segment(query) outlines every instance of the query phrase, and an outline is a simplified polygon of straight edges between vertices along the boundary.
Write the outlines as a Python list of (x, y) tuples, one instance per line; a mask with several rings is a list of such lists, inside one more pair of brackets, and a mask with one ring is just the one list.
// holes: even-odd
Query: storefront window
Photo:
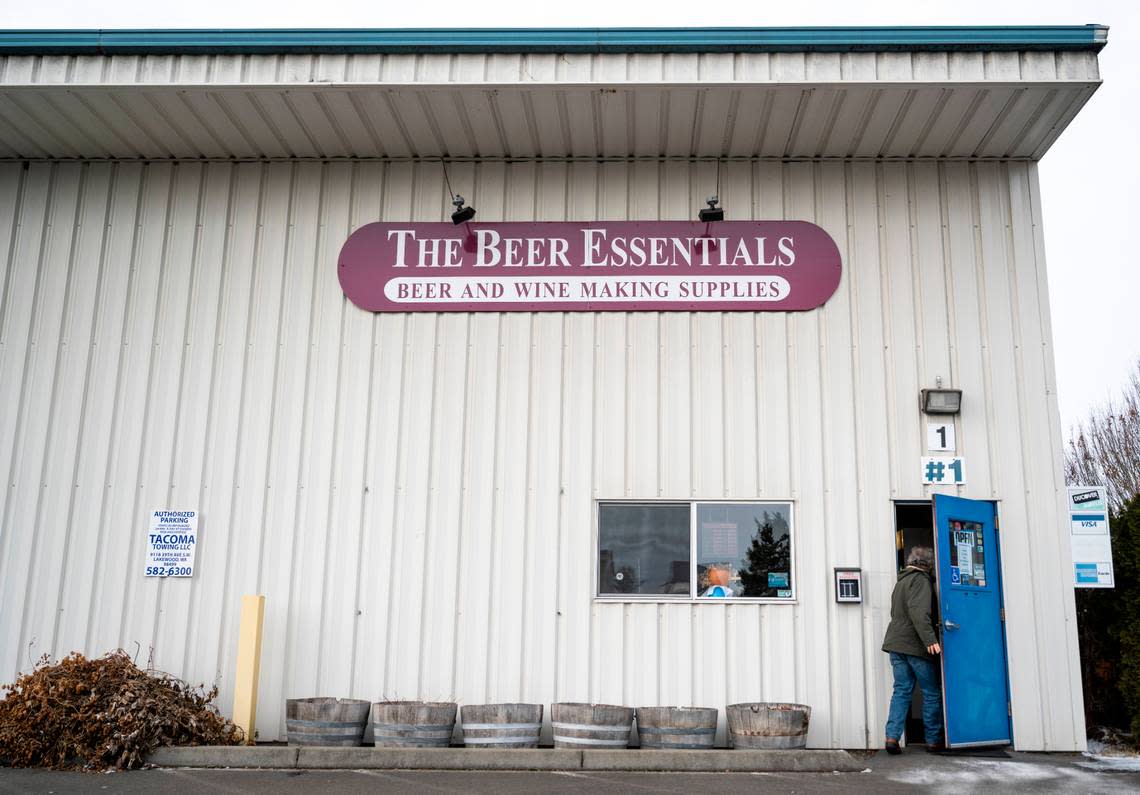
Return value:
[(725, 598), (739, 597), (792, 599), (792, 591), (790, 505), (782, 504), (700, 503), (697, 507), (697, 555), (696, 576), (698, 597)]
[(690, 504), (648, 504), (604, 503), (599, 506), (599, 595), (679, 595), (687, 598), (690, 592)]
[(792, 600), (794, 596), (791, 507), (789, 503), (696, 502), (682, 503), (644, 503), (600, 502), (598, 518), (598, 596), (603, 597), (669, 597), (681, 599), (753, 599)]

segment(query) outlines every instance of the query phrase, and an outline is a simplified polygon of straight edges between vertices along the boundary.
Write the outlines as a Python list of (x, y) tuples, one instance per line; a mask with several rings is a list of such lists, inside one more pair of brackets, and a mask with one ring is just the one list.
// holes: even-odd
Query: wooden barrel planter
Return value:
[(542, 721), (543, 708), (541, 704), (508, 703), (504, 704), (472, 705), (461, 707), (461, 724), (465, 745), (474, 748), (537, 748)]
[(372, 723), (375, 747), (449, 747), (453, 735), (457, 706), (454, 702), (393, 701), (373, 703), (372, 708)]
[(318, 698), (288, 699), (286, 705), (286, 723), (288, 746), (361, 746), (371, 706), (369, 701), (323, 697)]
[(729, 705), (726, 709), (731, 742), (734, 748), (753, 749), (788, 749), (805, 747), (811, 712), (810, 706), (791, 703), (770, 703), (758, 702)]
[(641, 747), (645, 749), (708, 749), (714, 747), (719, 711), (715, 708), (665, 706), (661, 707), (639, 707), (636, 711), (637, 726)]
[(555, 748), (623, 748), (628, 745), (634, 712), (632, 708), (614, 705), (575, 703), (553, 703), (550, 708)]

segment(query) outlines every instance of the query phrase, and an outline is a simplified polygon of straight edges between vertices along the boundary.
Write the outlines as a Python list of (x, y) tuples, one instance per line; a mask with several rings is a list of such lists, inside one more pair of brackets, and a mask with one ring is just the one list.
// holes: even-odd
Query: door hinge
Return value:
[(1006, 620), (1006, 615), (1004, 607), (1000, 609), (1000, 620), (1003, 622), (1007, 621)]
[(1007, 715), (1011, 717), (1012, 715), (1012, 711), (1011, 702), (1007, 701)]

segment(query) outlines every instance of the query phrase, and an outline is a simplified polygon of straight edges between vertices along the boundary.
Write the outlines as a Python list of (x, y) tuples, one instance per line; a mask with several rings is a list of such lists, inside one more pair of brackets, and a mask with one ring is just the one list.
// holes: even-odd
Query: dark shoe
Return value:
[(938, 742), (940, 743), (927, 744), (926, 751), (933, 754), (940, 754), (947, 753), (949, 749), (947, 747), (944, 743)]
[(885, 749), (888, 754), (893, 755), (898, 755), (902, 753), (899, 743), (894, 740), (887, 740), (885, 743)]

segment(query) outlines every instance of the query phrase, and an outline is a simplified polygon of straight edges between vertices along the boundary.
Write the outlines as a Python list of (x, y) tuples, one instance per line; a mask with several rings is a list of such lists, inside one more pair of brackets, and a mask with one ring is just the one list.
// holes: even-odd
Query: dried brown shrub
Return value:
[(140, 767), (151, 750), (164, 745), (235, 745), (243, 740), (241, 730), (217, 712), (212, 703), (218, 688), (195, 687), (168, 674), (139, 669), (121, 649), (97, 659), (88, 659), (76, 652), (53, 664), (45, 655), (30, 673), (20, 676), (15, 683), (4, 687), (9, 692), (0, 703), (0, 760), (12, 766), (97, 769), (112, 767), (123, 769)]

